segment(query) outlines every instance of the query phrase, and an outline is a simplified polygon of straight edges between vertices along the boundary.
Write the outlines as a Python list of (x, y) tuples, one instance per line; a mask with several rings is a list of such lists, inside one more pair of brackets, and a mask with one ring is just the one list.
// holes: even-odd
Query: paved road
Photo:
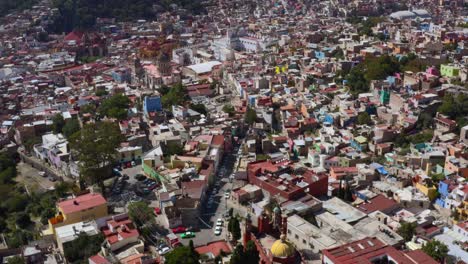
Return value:
[[(218, 218), (223, 218), (223, 214), (228, 210), (224, 196), (225, 192), (232, 188), (229, 182), (229, 177), (233, 171), (236, 159), (237, 149), (232, 153), (225, 156), (216, 176), (215, 185), (217, 184), (220, 187), (214, 187), (218, 189), (218, 191), (215, 195), (211, 189), (209, 192), (209, 197), (213, 197), (214, 203), (210, 209), (205, 203), (205, 207), (202, 211), (202, 220), (200, 224), (200, 231), (196, 233), (196, 237), (192, 239), (195, 246), (204, 245), (210, 242), (226, 239), (228, 234), (227, 229), (227, 221), (225, 221), (221, 235), (217, 236), (214, 233), (214, 227)], [(188, 245), (190, 239), (179, 239), (183, 244)]]

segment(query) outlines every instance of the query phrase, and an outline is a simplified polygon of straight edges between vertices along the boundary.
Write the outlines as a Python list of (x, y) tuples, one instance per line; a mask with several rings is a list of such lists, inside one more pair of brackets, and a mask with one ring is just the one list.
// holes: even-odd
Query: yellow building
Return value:
[(432, 201), (436, 198), (437, 194), (437, 189), (435, 186), (429, 187), (426, 185), (419, 183), (417, 183), (415, 187), (421, 192), (425, 195)]
[(457, 210), (459, 214), (459, 218), (458, 222), (462, 222), (463, 221), (468, 220), (468, 201), (463, 201), (463, 203), (458, 207), (455, 209)]
[(58, 215), (54, 217), (49, 219), (49, 229), (44, 233), (49, 234), (55, 234), (55, 228), (80, 222), (94, 220), (108, 215), (107, 201), (105, 199), (101, 194), (89, 193), (90, 194), (85, 194), (72, 199), (66, 200), (58, 203), (57, 206)]

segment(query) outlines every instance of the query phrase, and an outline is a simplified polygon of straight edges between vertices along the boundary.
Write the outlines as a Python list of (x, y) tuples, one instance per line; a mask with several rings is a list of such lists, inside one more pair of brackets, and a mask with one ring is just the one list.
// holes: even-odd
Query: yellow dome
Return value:
[(271, 248), (271, 252), (274, 257), (283, 258), (293, 256), (295, 253), (295, 249), (290, 243), (283, 239), (278, 239), (280, 240), (275, 241), (272, 246)]

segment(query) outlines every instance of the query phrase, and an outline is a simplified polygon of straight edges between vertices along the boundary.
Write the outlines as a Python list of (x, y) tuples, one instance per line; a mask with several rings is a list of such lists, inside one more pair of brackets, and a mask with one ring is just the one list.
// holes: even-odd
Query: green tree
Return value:
[(130, 105), (130, 101), (128, 97), (122, 94), (117, 94), (103, 101), (100, 106), (98, 110), (101, 116), (106, 116), (111, 118), (115, 118), (119, 120), (123, 120), (127, 118), (128, 114), (128, 109)]
[(77, 238), (71, 242), (64, 244), (64, 254), (68, 261), (72, 263), (81, 263), (80, 261), (87, 259), (92, 256), (98, 253), (101, 249), (101, 245), (104, 240), (104, 236), (101, 234), (90, 236), (83, 232), (79, 234)]
[(234, 115), (235, 111), (234, 107), (232, 105), (228, 104), (227, 104), (223, 106), (222, 110), (226, 113), (231, 117)]
[(351, 187), (348, 181), (346, 181), (346, 185), (344, 193), (344, 200), (348, 202), (352, 202), (353, 200)]
[(103, 181), (110, 171), (109, 167), (115, 162), (117, 154), (117, 149), (123, 140), (123, 137), (117, 124), (109, 122), (100, 122), (94, 123), (86, 124), (81, 130), (70, 137), (69, 141), (72, 149), (79, 161), (80, 171), (81, 177), (92, 183), (97, 183), (102, 189), (104, 195), (104, 186)]
[(128, 214), (132, 221), (136, 223), (137, 225), (142, 226), (148, 223), (152, 223), (154, 220), (154, 216), (151, 209), (149, 207), (145, 202), (141, 201), (139, 202), (133, 202), (128, 205)]
[(24, 264), (26, 263), (24, 259), (22, 257), (18, 256), (14, 256), (9, 258), (8, 257), (7, 264)]
[(256, 112), (255, 110), (249, 107), (248, 106), (245, 116), (245, 122), (250, 125), (251, 125), (255, 123), (257, 117)]
[(185, 246), (179, 246), (165, 256), (165, 263), (170, 264), (178, 264), (182, 263), (187, 264), (198, 264), (199, 262), (200, 257), (198, 253), (195, 254), (189, 247)]
[(74, 118), (71, 118), (73, 119), (67, 121), (62, 130), (63, 134), (66, 138), (70, 138), (72, 135), (80, 130), (80, 125), (78, 119)]
[(179, 155), (183, 154), (183, 149), (180, 143), (174, 141), (170, 141), (166, 143), (168, 144), (163, 145), (163, 151), (164, 155), (169, 156), (175, 155)]
[(240, 239), (241, 238), (241, 234), (240, 223), (237, 217), (232, 217), (229, 223), (228, 230), (229, 228), (232, 235), (233, 240), (236, 241)]
[(449, 251), (447, 246), (443, 243), (437, 240), (434, 239), (427, 242), (427, 243), (422, 246), (422, 250), (427, 254), (437, 261), (442, 262), (447, 256)]
[(246, 259), (245, 263), (250, 264), (255, 264), (260, 263), (259, 253), (255, 244), (253, 241), (248, 241), (246, 245), (245, 252), (245, 259)]
[(366, 112), (362, 112), (358, 114), (357, 119), (357, 123), (360, 125), (370, 125), (372, 121), (370, 115)]
[(411, 241), (411, 240), (415, 234), (417, 225), (415, 222), (402, 222), (400, 226), (397, 231), (398, 234), (403, 237), (403, 238), (406, 242)]
[(244, 247), (241, 245), (243, 244), (238, 244), (235, 248), (230, 260), (230, 264), (241, 264), (245, 263), (246, 258), (245, 256)]
[(94, 113), (96, 112), (96, 105), (94, 103), (91, 103), (84, 105), (80, 107), (80, 115)]
[(188, 101), (188, 95), (185, 86), (184, 86), (180, 83), (178, 83), (171, 87), (169, 91), (165, 94), (162, 97), (162, 104), (164, 108), (169, 109), (174, 105), (181, 105)]
[(190, 109), (191, 109), (197, 112), (206, 116), (207, 114), (207, 109), (204, 104), (192, 104), (190, 105)]
[(340, 179), (339, 184), (339, 185), (337, 193), (337, 197), (341, 199), (344, 199), (344, 192), (343, 188), (342, 179)]
[(53, 117), (52, 122), (53, 122), (52, 127), (53, 131), (55, 134), (62, 133), (62, 130), (65, 124), (65, 122), (63, 118), (62, 114), (58, 113), (60, 114), (57, 114)]

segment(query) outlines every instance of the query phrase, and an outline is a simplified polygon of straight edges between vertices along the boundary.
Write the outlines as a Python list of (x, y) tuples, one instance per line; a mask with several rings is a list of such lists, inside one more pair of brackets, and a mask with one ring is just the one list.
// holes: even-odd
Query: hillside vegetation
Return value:
[(170, 10), (171, 4), (175, 4), (179, 7), (185, 8), (195, 14), (204, 11), (199, 0), (110, 0), (53, 0), (53, 5), (59, 9), (59, 13), (55, 20), (53, 31), (60, 32), (62, 31), (69, 32), (76, 28), (86, 29), (94, 26), (96, 22), (96, 18), (115, 18), (119, 21), (128, 21), (140, 19), (154, 19), (157, 12), (162, 11)]

